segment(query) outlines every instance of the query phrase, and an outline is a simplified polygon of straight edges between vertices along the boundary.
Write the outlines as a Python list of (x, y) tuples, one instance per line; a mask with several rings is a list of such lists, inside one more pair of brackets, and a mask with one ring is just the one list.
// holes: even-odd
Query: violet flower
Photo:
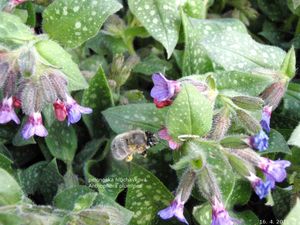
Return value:
[(12, 119), (16, 124), (20, 124), (20, 121), (16, 114), (14, 110), (14, 106), (13, 97), (8, 97), (10, 98), (5, 97), (0, 104), (0, 124), (5, 124), (11, 121)]
[(36, 113), (32, 113), (29, 117), (21, 132), (24, 139), (28, 139), (35, 135), (42, 137), (44, 137), (48, 135), (48, 133), (46, 129), (43, 124), (42, 117), (41, 113), (39, 112), (34, 112)]
[(168, 141), (169, 147), (173, 150), (174, 150), (180, 147), (180, 144), (174, 141), (170, 135), (169, 134), (167, 128), (164, 128), (158, 132), (158, 136), (162, 139)]
[(66, 108), (67, 112), (68, 120), (68, 125), (76, 123), (81, 119), (81, 114), (88, 114), (92, 113), (92, 109), (87, 107), (80, 106), (71, 96), (67, 96), (67, 99), (65, 103)]
[(159, 73), (156, 73), (152, 75), (152, 79), (154, 84), (154, 86), (152, 89), (150, 94), (152, 98), (153, 98), (157, 101), (160, 102), (168, 100), (172, 100), (171, 99), (174, 95), (180, 91), (180, 83), (176, 81), (166, 79), (166, 78), (163, 74)]
[(217, 199), (215, 196), (212, 205), (212, 221), (211, 225), (232, 225), (239, 224), (240, 222), (240, 221), (231, 217), (230, 216), (228, 212), (225, 208), (222, 202)]
[(262, 118), (260, 122), (261, 125), (263, 129), (264, 130), (269, 133), (270, 131), (270, 120), (272, 111), (272, 107), (270, 106), (265, 106), (263, 109), (262, 114)]
[(159, 211), (158, 214), (163, 220), (169, 219), (175, 216), (178, 220), (186, 224), (188, 224), (188, 223), (183, 214), (185, 201), (184, 203), (181, 199), (181, 192), (180, 192), (171, 203), (168, 207), (164, 209)]
[(261, 178), (258, 177), (254, 174), (250, 172), (250, 176), (246, 177), (251, 183), (251, 185), (255, 192), (259, 197), (261, 199), (262, 199), (267, 196), (271, 189), (271, 182), (267, 181), (264, 183)]
[(261, 161), (258, 164), (258, 166), (266, 176), (266, 180), (271, 183), (271, 188), (274, 188), (275, 186), (275, 182), (281, 182), (287, 177), (286, 168), (290, 166), (291, 164), (289, 161), (285, 160), (278, 160), (274, 161), (267, 158), (261, 157)]
[(268, 142), (269, 138), (262, 129), (258, 134), (255, 135), (250, 137), (249, 139), (249, 143), (252, 148), (257, 150), (262, 151), (266, 150), (269, 146), (269, 144)]

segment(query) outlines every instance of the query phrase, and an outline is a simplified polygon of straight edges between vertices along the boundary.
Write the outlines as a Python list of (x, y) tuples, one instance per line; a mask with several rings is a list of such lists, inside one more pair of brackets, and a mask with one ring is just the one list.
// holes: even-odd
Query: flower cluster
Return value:
[[(69, 125), (77, 122), (81, 119), (81, 114), (87, 114), (92, 112), (91, 108), (86, 108), (81, 106), (72, 98), (67, 89), (68, 82), (64, 74), (59, 70), (50, 68), (44, 69), (43, 74), (37, 74), (35, 66), (37, 55), (33, 49), (28, 52), (21, 51), (19, 55), (14, 53), (4, 52), (0, 52), (0, 87), (3, 91), (3, 98), (0, 104), (0, 124), (5, 124), (13, 120), (16, 124), (20, 124), (20, 121), (15, 111), (16, 109), (21, 108), (23, 113), (29, 117), (23, 127), (21, 133), (24, 139), (28, 139), (35, 135), (42, 137), (47, 136), (48, 132), (44, 126), (41, 112), (46, 104), (53, 104), (55, 115), (59, 121), (63, 121), (67, 118)], [(28, 58), (22, 56), (27, 54), (31, 56)]]

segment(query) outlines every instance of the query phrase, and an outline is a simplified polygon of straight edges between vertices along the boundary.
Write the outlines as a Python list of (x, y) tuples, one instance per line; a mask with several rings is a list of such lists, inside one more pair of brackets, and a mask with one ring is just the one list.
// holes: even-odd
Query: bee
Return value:
[(139, 129), (129, 131), (118, 135), (114, 138), (111, 144), (111, 149), (113, 157), (117, 160), (124, 160), (124, 159), (128, 162), (132, 160), (133, 156), (133, 154), (137, 153), (142, 155), (145, 157), (147, 153), (147, 149), (157, 144), (158, 142), (158, 137), (153, 133), (147, 131), (143, 131)]

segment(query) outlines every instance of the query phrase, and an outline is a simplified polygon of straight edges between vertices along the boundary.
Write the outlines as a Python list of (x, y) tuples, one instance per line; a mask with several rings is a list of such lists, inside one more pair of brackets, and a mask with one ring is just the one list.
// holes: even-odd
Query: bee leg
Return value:
[(133, 157), (131, 153), (128, 157), (127, 155), (126, 161), (128, 162), (132, 161)]

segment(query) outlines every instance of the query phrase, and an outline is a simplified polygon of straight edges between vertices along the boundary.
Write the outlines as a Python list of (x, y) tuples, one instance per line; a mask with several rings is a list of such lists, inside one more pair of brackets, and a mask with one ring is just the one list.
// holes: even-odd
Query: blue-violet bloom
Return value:
[(250, 171), (250, 176), (246, 177), (251, 183), (251, 185), (255, 192), (259, 197), (261, 199), (262, 199), (267, 196), (271, 189), (271, 183), (268, 181), (267, 181), (264, 183), (262, 179), (258, 177), (254, 174), (251, 172)]
[(163, 220), (169, 219), (175, 216), (178, 220), (186, 224), (188, 224), (187, 220), (185, 218), (183, 213), (184, 209), (184, 204), (186, 203), (182, 201), (181, 198), (181, 192), (180, 192), (171, 203), (168, 207), (164, 209), (159, 211), (158, 214)]
[(8, 97), (10, 98), (5, 97), (0, 104), (0, 124), (5, 124), (11, 121), (12, 119), (16, 124), (20, 124), (20, 121), (16, 114), (14, 110), (13, 99), (13, 97)]
[(42, 137), (44, 137), (48, 135), (48, 133), (46, 129), (43, 124), (42, 117), (41, 113), (39, 112), (34, 112), (36, 113), (32, 113), (29, 117), (21, 132), (24, 139), (28, 139), (35, 135)]
[(251, 147), (257, 150), (262, 151), (266, 150), (269, 146), (268, 140), (270, 139), (262, 129), (258, 134), (254, 135), (249, 138), (249, 143)]
[(81, 114), (88, 114), (92, 113), (92, 109), (87, 107), (80, 106), (71, 96), (67, 96), (67, 99), (65, 103), (66, 108), (67, 112), (68, 120), (68, 125), (76, 123), (81, 119)]
[(171, 100), (174, 95), (180, 91), (180, 83), (176, 81), (166, 79), (166, 78), (163, 74), (159, 73), (156, 73), (152, 75), (152, 79), (154, 84), (154, 86), (152, 89), (150, 94), (152, 98), (153, 98), (158, 102), (166, 101), (167, 100)]
[(232, 225), (239, 224), (240, 222), (240, 221), (231, 217), (221, 201), (219, 201), (217, 197), (214, 197), (214, 199), (212, 205), (212, 221), (211, 225)]
[(265, 106), (263, 109), (262, 114), (262, 118), (260, 122), (261, 125), (263, 129), (264, 130), (269, 133), (270, 131), (270, 120), (272, 111), (272, 107), (270, 106)]
[(278, 160), (274, 161), (267, 158), (261, 157), (261, 159), (259, 163), (258, 162), (258, 166), (266, 176), (266, 180), (271, 183), (271, 188), (274, 188), (275, 186), (275, 182), (281, 182), (287, 177), (286, 168), (290, 166), (291, 164), (289, 161), (285, 160)]

